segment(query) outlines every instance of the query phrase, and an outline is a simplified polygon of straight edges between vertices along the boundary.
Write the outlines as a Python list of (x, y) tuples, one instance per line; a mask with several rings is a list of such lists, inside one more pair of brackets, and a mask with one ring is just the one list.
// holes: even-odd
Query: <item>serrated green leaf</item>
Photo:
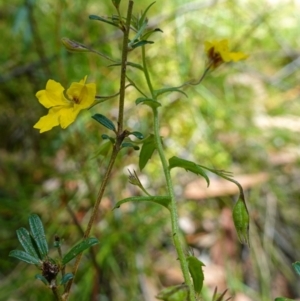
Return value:
[(49, 284), (46, 278), (43, 276), (39, 274), (37, 274), (36, 276), (35, 274), (35, 279), (41, 280), (45, 285), (48, 285)]
[(112, 25), (119, 28), (118, 24), (117, 24), (106, 19), (95, 15), (90, 15), (89, 18), (91, 20), (95, 20), (110, 24), (111, 25)]
[(90, 237), (84, 240), (73, 247), (69, 251), (67, 254), (65, 254), (62, 260), (62, 264), (64, 265), (73, 259), (82, 252), (90, 247), (99, 243), (98, 239)]
[(139, 146), (136, 145), (130, 142), (124, 142), (121, 144), (121, 148), (130, 147), (134, 149), (135, 150), (139, 150), (140, 149)]
[(292, 265), (297, 274), (300, 275), (300, 261), (298, 261), (292, 264)]
[(115, 126), (112, 121), (105, 116), (101, 114), (97, 114), (99, 113), (96, 114), (91, 117), (94, 119), (105, 127), (115, 132), (116, 130)]
[(156, 148), (156, 145), (154, 135), (151, 134), (151, 135), (144, 140), (140, 153), (139, 158), (139, 167), (141, 171), (146, 165), (149, 160), (152, 156)]
[(188, 171), (190, 171), (196, 174), (201, 176), (206, 180), (207, 184), (208, 187), (210, 183), (210, 181), (207, 175), (202, 168), (198, 164), (194, 163), (194, 162), (179, 158), (180, 157), (173, 156), (173, 157), (169, 159), (169, 168), (171, 169), (177, 167), (183, 168)]
[(61, 285), (65, 285), (68, 281), (74, 278), (74, 275), (72, 273), (69, 273), (65, 274), (62, 278), (60, 282)]
[(171, 201), (169, 196), (143, 196), (145, 197), (140, 196), (138, 197), (132, 197), (126, 198), (122, 200), (117, 202), (113, 209), (113, 210), (120, 207), (122, 204), (130, 202), (152, 202), (160, 205), (163, 206), (169, 210), (169, 206)]
[(200, 294), (203, 286), (204, 277), (204, 273), (203, 272), (202, 267), (205, 266), (200, 260), (193, 256), (188, 256), (187, 259), (189, 271), (192, 277), (195, 291), (198, 294)]
[(40, 258), (43, 259), (47, 256), (48, 252), (48, 245), (47, 243), (43, 225), (38, 215), (34, 214), (31, 214), (29, 218), (29, 223), (32, 235), (33, 238), (37, 246), (39, 254), (40, 254)]
[(130, 135), (133, 135), (137, 138), (141, 140), (145, 138), (144, 137), (143, 134), (137, 131), (133, 131), (135, 132), (131, 132)]
[(19, 250), (12, 250), (9, 254), (10, 257), (13, 257), (30, 264), (40, 265), (42, 263), (41, 260), (23, 251)]
[(22, 227), (16, 231), (18, 239), (21, 244), (26, 252), (36, 258), (39, 259), (39, 255), (38, 252), (37, 247), (32, 237), (28, 231), (24, 228)]
[(178, 92), (186, 96), (187, 97), (188, 97), (187, 94), (178, 88), (176, 87), (172, 87), (168, 88), (165, 88), (157, 90), (154, 91), (154, 92), (156, 96), (156, 97), (165, 93), (172, 92)]
[(239, 198), (234, 207), (233, 210), (232, 214), (234, 223), (238, 236), (239, 239), (241, 243), (249, 245), (249, 214), (244, 201), (240, 198)]

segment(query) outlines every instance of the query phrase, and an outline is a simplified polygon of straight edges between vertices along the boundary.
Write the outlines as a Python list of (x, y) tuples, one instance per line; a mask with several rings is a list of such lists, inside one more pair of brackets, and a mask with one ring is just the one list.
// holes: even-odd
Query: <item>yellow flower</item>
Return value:
[(45, 116), (41, 117), (39, 121), (34, 126), (34, 128), (39, 129), (41, 133), (51, 130), (54, 127), (60, 125), (64, 129), (74, 122), (77, 116), (81, 110), (89, 108), (94, 103), (96, 92), (96, 85), (93, 83), (85, 84), (87, 76), (79, 82), (74, 82), (66, 92), (66, 97), (64, 93), (64, 89), (61, 84), (53, 80), (48, 80), (45, 90), (37, 91), (36, 96), (39, 101), (44, 107), (49, 108), (49, 113)]
[(230, 52), (228, 46), (228, 40), (224, 39), (224, 40), (217, 41), (215, 40), (210, 42), (208, 41), (205, 42), (205, 51), (208, 57), (209, 60), (208, 65), (214, 69), (216, 68), (223, 63), (226, 62), (234, 61), (234, 62), (245, 59), (249, 56), (241, 52)]

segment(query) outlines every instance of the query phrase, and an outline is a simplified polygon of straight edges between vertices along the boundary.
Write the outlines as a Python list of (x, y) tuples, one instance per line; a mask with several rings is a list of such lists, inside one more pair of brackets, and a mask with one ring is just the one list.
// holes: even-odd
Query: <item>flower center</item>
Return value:
[(215, 68), (222, 64), (223, 62), (223, 60), (220, 54), (221, 53), (215, 52), (215, 51), (214, 47), (213, 47), (209, 49), (207, 54), (209, 58), (210, 62), (210, 64), (211, 64), (213, 68)]
[(74, 103), (79, 104), (80, 102), (80, 98), (76, 96), (73, 96), (72, 99)]

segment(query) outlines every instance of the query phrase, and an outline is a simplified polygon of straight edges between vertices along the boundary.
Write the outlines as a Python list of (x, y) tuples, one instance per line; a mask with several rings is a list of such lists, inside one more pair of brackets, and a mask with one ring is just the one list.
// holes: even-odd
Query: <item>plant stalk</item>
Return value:
[[(189, 300), (194, 301), (196, 300), (194, 287), (189, 273), (188, 264), (184, 252), (182, 244), (180, 237), (180, 231), (178, 221), (177, 205), (174, 190), (169, 167), (165, 155), (160, 135), (159, 117), (157, 108), (153, 108), (153, 122), (155, 141), (157, 150), (159, 154), (165, 177), (168, 191), (171, 202), (170, 207), (171, 221), (173, 240), (177, 253), (184, 279), (185, 282), (189, 289)], [(147, 84), (152, 96), (153, 100), (156, 101), (156, 97), (154, 91), (151, 81), (146, 62), (145, 48), (146, 47), (142, 46), (142, 55), (143, 67), (146, 80)]]
[(179, 227), (178, 218), (177, 205), (174, 190), (169, 167), (165, 156), (161, 139), (159, 132), (159, 120), (157, 108), (153, 109), (154, 117), (153, 115), (154, 121), (154, 133), (156, 145), (162, 165), (167, 185), (168, 192), (171, 200), (170, 209), (171, 220), (173, 240), (177, 253), (184, 279), (185, 283), (189, 289), (189, 301), (196, 301), (194, 287), (189, 273), (188, 264), (184, 252), (181, 239), (180, 238), (180, 231)]
[[(102, 182), (98, 192), (96, 201), (93, 208), (91, 216), (88, 223), (86, 231), (84, 233), (83, 239), (88, 238), (97, 215), (99, 206), (101, 202), (103, 196), (112, 170), (117, 156), (121, 148), (121, 144), (125, 137), (123, 130), (124, 109), (125, 95), (126, 66), (127, 62), (128, 50), (128, 42), (130, 27), (133, 6), (134, 2), (130, 0), (128, 6), (127, 12), (126, 27), (124, 30), (123, 42), (121, 71), (120, 86), (119, 108), (118, 121), (118, 126), (117, 137), (116, 142), (113, 148), (109, 163)], [(72, 271), (74, 278), (70, 280), (66, 286), (65, 292), (62, 297), (62, 300), (67, 301), (69, 296), (71, 287), (79, 266), (83, 253), (80, 253), (77, 257)]]

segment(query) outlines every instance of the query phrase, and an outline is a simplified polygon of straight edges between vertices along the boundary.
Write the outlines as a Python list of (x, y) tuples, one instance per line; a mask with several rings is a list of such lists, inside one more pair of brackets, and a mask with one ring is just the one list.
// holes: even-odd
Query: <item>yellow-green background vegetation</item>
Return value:
[[(151, 36), (154, 44), (147, 46), (149, 62), (155, 87), (177, 86), (193, 78), (200, 78), (205, 66), (204, 41), (225, 38), (229, 40), (232, 49), (249, 53), (247, 61), (223, 65), (205, 78), (199, 86), (184, 89), (188, 97), (175, 93), (164, 96), (160, 112), (162, 123), (161, 133), (168, 157), (176, 155), (209, 167), (233, 171), (236, 176), (245, 175), (250, 183), (246, 191), (251, 220), (250, 238), (251, 249), (241, 246), (237, 240), (228, 211), (235, 199), (234, 195), (227, 195), (222, 184), (218, 186), (219, 193), (201, 200), (201, 189), (185, 200), (187, 184), (196, 180), (196, 176), (182, 171), (173, 173), (183, 230), (190, 245), (207, 266), (207, 283), (203, 296), (207, 300), (212, 300), (210, 288), (229, 289), (228, 296), (234, 296), (234, 300), (271, 300), (280, 295), (295, 298), (300, 296), (299, 281), (290, 264), (300, 258), (300, 170), (299, 166), (300, 126), (300, 74), (299, 1), (241, 1), (206, 1), (158, 0), (148, 14), (150, 26), (158, 27), (164, 31)], [(52, 300), (51, 291), (33, 276), (39, 273), (35, 268), (8, 257), (9, 250), (21, 248), (14, 232), (21, 227), (28, 227), (28, 217), (31, 212), (38, 213), (45, 225), (48, 242), (51, 246), (56, 233), (64, 240), (65, 251), (83, 236), (74, 220), (85, 226), (105, 168), (106, 158), (96, 156), (102, 142), (101, 136), (106, 130), (90, 118), (90, 112), (82, 112), (79, 119), (65, 131), (57, 127), (42, 135), (32, 127), (46, 111), (37, 101), (34, 93), (44, 88), (48, 79), (54, 79), (66, 87), (88, 75), (88, 80), (97, 83), (97, 95), (111, 95), (118, 91), (119, 67), (109, 67), (109, 62), (94, 54), (74, 54), (66, 52), (59, 40), (64, 36), (93, 47), (115, 58), (120, 56), (121, 33), (113, 27), (96, 21), (89, 20), (88, 15), (111, 16), (114, 12), (110, 1), (39, 0), (1, 1), (0, 16), (0, 223), (0, 300)], [(177, 284), (182, 281), (172, 242), (168, 213), (156, 204), (130, 204), (113, 211), (114, 204), (122, 198), (140, 193), (127, 181), (128, 169), (136, 170), (148, 189), (155, 194), (163, 194), (165, 187), (158, 159), (155, 154), (142, 173), (138, 170), (138, 152), (126, 148), (119, 157), (104, 199), (99, 209), (99, 217), (93, 233), (101, 243), (95, 247), (97, 266), (96, 270), (87, 252), (81, 265), (71, 300), (153, 300), (158, 291), (166, 285)], [(148, 134), (151, 129), (150, 110), (145, 106), (135, 106), (135, 100), (139, 95), (130, 87), (126, 96), (126, 128)], [(92, 113), (101, 113), (115, 121), (117, 112), (117, 98), (91, 109)], [(134, 7), (135, 15), (146, 8), (151, 2), (137, 0)], [(143, 86), (143, 79), (137, 70), (129, 70), (129, 77)], [(130, 61), (140, 61), (140, 48), (130, 53)], [(127, 1), (122, 0), (124, 16)]]

